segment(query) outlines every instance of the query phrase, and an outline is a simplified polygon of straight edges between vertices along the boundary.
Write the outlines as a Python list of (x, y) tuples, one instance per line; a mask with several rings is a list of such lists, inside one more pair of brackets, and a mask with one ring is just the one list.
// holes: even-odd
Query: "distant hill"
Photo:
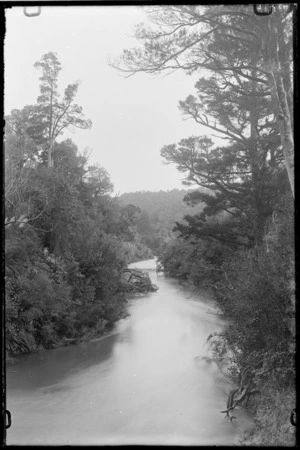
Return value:
[(181, 221), (185, 215), (189, 214), (193, 215), (202, 211), (204, 205), (200, 204), (193, 207), (186, 204), (182, 199), (192, 190), (183, 190), (174, 189), (169, 191), (160, 191), (156, 192), (146, 191), (141, 191), (123, 194), (118, 198), (119, 202), (122, 206), (133, 205), (141, 209), (140, 217), (137, 223), (137, 230), (143, 243), (149, 247), (153, 252), (157, 252), (163, 244), (171, 238), (172, 234), (172, 229), (175, 225), (175, 221)]

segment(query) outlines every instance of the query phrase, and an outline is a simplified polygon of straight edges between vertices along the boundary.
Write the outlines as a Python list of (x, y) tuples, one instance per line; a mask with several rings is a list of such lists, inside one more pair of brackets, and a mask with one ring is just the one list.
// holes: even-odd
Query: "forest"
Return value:
[[(185, 190), (127, 193), (115, 198), (109, 174), (100, 164), (90, 164), (88, 151), (80, 152), (71, 139), (59, 140), (67, 129), (88, 129), (93, 125), (76, 102), (79, 83), (68, 84), (62, 96), (57, 89), (61, 65), (55, 53), (47, 53), (34, 65), (40, 72), (40, 93), (35, 104), (12, 110), (5, 120), (5, 246), (6, 346), (8, 359), (20, 354), (89, 340), (109, 332), (116, 321), (127, 315), (124, 273), (131, 262), (158, 257), (158, 269), (167, 277), (175, 277), (198, 293), (209, 291), (228, 323), (223, 331), (209, 335), (207, 341), (220, 367), (227, 366), (237, 388), (230, 392), (226, 409), (221, 412), (232, 418), (235, 409), (245, 400), (254, 417), (255, 427), (244, 439), (244, 445), (293, 445), (294, 439), (289, 427), (289, 417), (296, 403), (295, 382), (295, 257), (294, 208), (293, 9), (287, 4), (278, 4), (270, 15), (256, 16), (251, 5), (206, 6), (192, 5), (146, 7), (151, 25), (138, 25), (135, 36), (139, 42), (139, 47), (128, 49), (109, 63), (126, 77), (141, 73), (170, 76), (177, 70), (200, 76), (186, 99), (178, 99), (182, 115), (207, 129), (207, 134), (192, 136), (164, 146), (161, 150), (162, 161), (175, 165), (184, 178)], [(214, 135), (222, 138), (224, 145), (215, 144)]]
[(88, 340), (108, 332), (116, 321), (127, 314), (125, 292), (122, 274), (128, 263), (152, 257), (152, 253), (142, 242), (136, 230), (136, 209), (120, 205), (117, 199), (112, 196), (113, 185), (106, 170), (98, 164), (89, 164), (89, 156), (87, 152), (80, 153), (72, 140), (57, 140), (65, 130), (72, 127), (86, 129), (91, 127), (91, 121), (85, 118), (82, 109), (75, 101), (79, 83), (67, 85), (62, 97), (58, 93), (57, 83), (61, 65), (55, 53), (49, 51), (34, 65), (40, 72), (40, 94), (35, 105), (27, 105), (21, 110), (14, 109), (5, 119), (5, 261), (6, 321), (6, 346), (8, 359), (16, 355)]
[[(246, 439), (246, 443), (251, 445), (293, 445), (287, 421), (295, 403), (295, 309), (294, 226), (293, 51), (293, 9), (287, 3), (274, 7), (270, 15), (254, 15), (252, 6), (233, 5), (197, 6), (193, 5), (148, 7), (151, 26), (140, 25), (136, 31), (139, 47), (124, 50), (123, 55), (110, 63), (126, 76), (142, 73), (170, 75), (179, 69), (188, 75), (197, 73), (199, 77), (190, 95), (179, 102), (179, 108), (183, 115), (207, 129), (210, 135), (193, 136), (165, 146), (160, 150), (163, 161), (174, 164), (185, 177), (185, 184), (195, 188), (184, 197), (188, 205), (203, 205), (199, 213), (185, 215), (184, 220), (177, 221), (173, 231), (175, 235), (167, 242), (159, 253), (159, 269), (167, 276), (177, 277), (200, 291), (209, 289), (228, 320), (228, 325), (224, 331), (210, 336), (208, 340), (220, 364), (226, 360), (238, 388), (230, 392), (226, 415), (233, 413), (234, 408), (247, 398), (254, 413), (255, 429)], [(223, 146), (214, 144), (213, 133), (225, 140)]]
[(158, 255), (162, 249), (163, 245), (167, 243), (175, 235), (172, 231), (175, 225), (176, 221), (182, 220), (185, 215), (201, 212), (204, 204), (200, 202), (194, 206), (187, 205), (183, 200), (191, 190), (177, 189), (173, 189), (169, 191), (160, 191), (156, 192), (144, 191), (139, 191), (131, 193), (124, 193), (118, 199), (120, 204), (128, 207), (131, 205), (137, 208), (138, 219), (136, 223), (136, 229), (142, 243), (152, 251), (154, 255)]

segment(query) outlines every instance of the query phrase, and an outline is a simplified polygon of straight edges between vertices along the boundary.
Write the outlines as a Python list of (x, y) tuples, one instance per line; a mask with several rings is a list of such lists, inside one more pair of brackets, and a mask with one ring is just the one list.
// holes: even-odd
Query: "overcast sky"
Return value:
[(148, 20), (143, 6), (117, 6), (57, 7), (42, 7), (40, 17), (26, 17), (21, 6), (6, 10), (5, 65), (5, 113), (9, 114), (13, 108), (22, 109), (26, 104), (35, 104), (39, 91), (39, 80), (40, 72), (32, 66), (46, 53), (50, 51), (56, 52), (62, 65), (62, 69), (59, 76), (59, 89), (62, 94), (67, 84), (81, 80), (77, 101), (83, 108), (86, 117), (92, 120), (93, 126), (91, 130), (76, 130), (73, 134), (68, 133), (64, 138), (71, 137), (81, 151), (88, 146), (92, 151), (90, 162), (99, 162), (109, 173), (115, 188), (115, 193), (132, 192), (139, 190), (169, 190), (175, 188), (184, 188), (181, 184), (182, 175), (171, 165), (164, 165), (159, 152), (164, 145), (175, 143), (181, 139), (193, 135), (209, 134), (209, 130), (202, 128), (191, 120), (184, 120), (177, 106), (179, 100), (183, 100), (194, 91), (197, 76), (189, 77), (180, 71), (168, 76), (155, 76), (140, 74), (127, 78), (108, 65), (107, 59), (119, 56), (124, 48), (130, 48), (138, 44), (134, 37), (134, 25)]

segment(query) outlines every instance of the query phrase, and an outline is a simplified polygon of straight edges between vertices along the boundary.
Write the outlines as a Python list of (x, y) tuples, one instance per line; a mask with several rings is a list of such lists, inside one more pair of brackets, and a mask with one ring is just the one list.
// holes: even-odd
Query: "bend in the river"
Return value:
[(130, 316), (120, 321), (114, 334), (105, 338), (87, 343), (48, 351), (23, 357), (7, 370), (7, 408), (12, 412), (12, 426), (7, 433), (7, 444), (86, 444), (167, 444), (190, 445), (229, 445), (238, 443), (238, 438), (251, 422), (245, 411), (238, 410), (238, 421), (229, 423), (219, 411), (224, 409), (230, 384), (212, 360), (206, 341), (209, 334), (222, 328), (223, 323), (220, 317), (214, 313), (214, 307), (206, 301), (188, 299), (188, 294), (179, 288), (177, 281), (155, 274), (155, 259), (134, 264), (132, 266), (148, 271), (152, 280), (160, 288), (157, 292), (133, 298), (128, 305)]

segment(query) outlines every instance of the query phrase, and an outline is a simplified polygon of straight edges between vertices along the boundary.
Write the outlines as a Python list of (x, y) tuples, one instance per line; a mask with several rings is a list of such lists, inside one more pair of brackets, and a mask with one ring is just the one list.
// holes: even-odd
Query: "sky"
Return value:
[(97, 162), (108, 171), (115, 188), (115, 194), (121, 194), (125, 192), (169, 190), (186, 188), (181, 183), (184, 175), (179, 173), (174, 165), (165, 164), (159, 152), (164, 145), (173, 144), (184, 138), (194, 135), (209, 134), (209, 130), (197, 124), (191, 119), (185, 120), (178, 108), (178, 102), (195, 92), (194, 85), (198, 76), (189, 76), (180, 71), (169, 75), (152, 75), (140, 73), (128, 78), (108, 64), (108, 58), (116, 58), (121, 55), (123, 49), (135, 47), (138, 43), (134, 36), (134, 26), (147, 20), (145, 9), (141, 6), (42, 6), (40, 15), (36, 17), (25, 17), (22, 7), (14, 7), (6, 11), (6, 32), (4, 46), (4, 96), (5, 114), (9, 114), (13, 108), (21, 109), (28, 104), (35, 104), (39, 93), (39, 78), (41, 73), (32, 66), (46, 53), (53, 50), (63, 66), (59, 76), (59, 91), (62, 95), (66, 85), (81, 80), (76, 102), (82, 106), (86, 118), (92, 119), (93, 125), (91, 130), (77, 130), (65, 134), (63, 138), (71, 138), (76, 144), (81, 152), (86, 148), (91, 149), (90, 164)]

